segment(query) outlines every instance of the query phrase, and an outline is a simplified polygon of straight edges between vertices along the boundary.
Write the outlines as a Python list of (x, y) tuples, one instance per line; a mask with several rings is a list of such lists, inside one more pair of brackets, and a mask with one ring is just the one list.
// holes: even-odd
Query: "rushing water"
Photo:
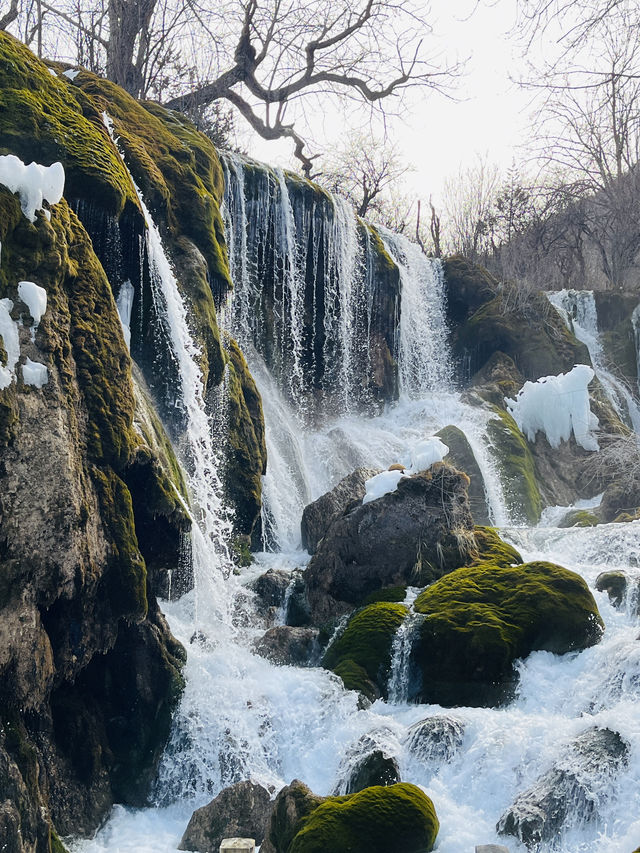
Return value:
[[(628, 765), (613, 777), (602, 775), (593, 784), (598, 816), (586, 824), (577, 810), (551, 849), (571, 853), (630, 853), (640, 842), (640, 658), (637, 600), (615, 610), (604, 593), (594, 593), (607, 628), (600, 644), (583, 652), (561, 656), (539, 651), (520, 663), (519, 695), (507, 708), (444, 708), (406, 703), (411, 616), (394, 643), (390, 698), (359, 711), (357, 696), (344, 690), (339, 679), (321, 668), (276, 667), (251, 651), (266, 626), (245, 583), (268, 568), (303, 569), (309, 556), (299, 550), (299, 525), (302, 507), (359, 465), (386, 466), (402, 457), (414, 444), (450, 423), (464, 430), (481, 469), (492, 519), (527, 559), (548, 558), (581, 573), (592, 588), (600, 570), (620, 567), (640, 578), (640, 523), (564, 530), (550, 525), (558, 518), (550, 512), (538, 528), (509, 527), (510, 520), (485, 433), (489, 413), (463, 402), (451, 386), (451, 363), (444, 322), (442, 277), (440, 267), (421, 256), (402, 238), (383, 235), (389, 251), (401, 267), (403, 313), (398, 344), (402, 393), (399, 403), (375, 415), (358, 414), (345, 396), (341, 409), (325, 421), (308, 421), (306, 407), (291, 403), (298, 346), (302, 340), (300, 306), (291, 292), (299, 278), (300, 232), (308, 239), (316, 211), (291, 204), (283, 174), (252, 175), (252, 191), (246, 193), (243, 161), (230, 156), (226, 160), (227, 176), (234, 174), (226, 204), (235, 294), (226, 321), (240, 338), (263, 397), (270, 463), (264, 486), (266, 542), (269, 548), (237, 583), (215, 570), (206, 576), (228, 589), (221, 599), (234, 604), (225, 610), (212, 604), (216, 619), (205, 618), (209, 591), (198, 585), (199, 609), (194, 617), (194, 592), (163, 605), (173, 631), (188, 649), (187, 684), (155, 787), (155, 807), (132, 812), (118, 807), (94, 840), (73, 845), (81, 853), (168, 853), (175, 849), (192, 811), (232, 782), (247, 778), (278, 789), (298, 777), (320, 795), (339, 790), (363, 750), (379, 748), (397, 760), (402, 779), (421, 785), (434, 802), (441, 822), (437, 853), (463, 853), (482, 843), (504, 843), (513, 851), (525, 850), (514, 839), (497, 836), (496, 823), (515, 798), (558, 761), (573, 738), (595, 724), (616, 730), (631, 746)], [(322, 251), (348, 283), (344, 292), (337, 291), (324, 342), (345, 338), (335, 354), (334, 380), (354, 389), (363, 355), (350, 341), (365, 340), (371, 305), (354, 304), (371, 296), (366, 246), (341, 203), (336, 201), (330, 236), (323, 235)], [(256, 333), (260, 320), (249, 316), (257, 296), (257, 260), (248, 244), (261, 239), (260, 216), (277, 225), (279, 264), (286, 284), (276, 301), (283, 326), (275, 325), (272, 341)], [(196, 406), (188, 428), (194, 431), (193, 454), (210, 451), (196, 427), (205, 413), (196, 373), (191, 372), (188, 329), (170, 267), (162, 261), (161, 245), (150, 245), (172, 332), (171, 341), (186, 370), (182, 394)], [(443, 756), (425, 755), (412, 749), (412, 725), (435, 714), (452, 718), (462, 737)], [(218, 490), (213, 449), (203, 469), (193, 468), (190, 483), (204, 532), (221, 512), (208, 496)], [(280, 371), (284, 359), (292, 370)]]

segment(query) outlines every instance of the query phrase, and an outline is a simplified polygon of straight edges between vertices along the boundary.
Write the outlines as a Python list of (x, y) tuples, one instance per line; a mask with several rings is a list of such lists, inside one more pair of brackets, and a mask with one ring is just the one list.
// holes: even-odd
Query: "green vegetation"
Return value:
[(522, 564), (522, 557), (516, 549), (501, 539), (495, 528), (476, 526), (474, 531), (477, 553), (473, 558), (472, 565), (491, 565), (503, 568), (507, 568), (516, 565)]
[(537, 524), (541, 514), (542, 502), (536, 478), (533, 457), (528, 444), (511, 415), (495, 405), (492, 409), (497, 417), (489, 420), (487, 431), (491, 444), (491, 450), (497, 462), (506, 500), (512, 513), (520, 515), (530, 524)]
[(598, 525), (600, 523), (599, 519), (594, 513), (587, 510), (575, 510), (566, 514), (559, 523), (558, 527), (562, 528), (579, 527), (590, 527)]
[(351, 659), (345, 659), (333, 667), (333, 672), (340, 677), (344, 685), (345, 689), (356, 691), (360, 693), (372, 702), (380, 697), (380, 691), (375, 683), (370, 679), (366, 670)]
[(406, 616), (409, 608), (397, 603), (379, 602), (367, 606), (355, 613), (349, 621), (345, 630), (328, 648), (323, 659), (323, 666), (337, 672), (337, 667), (342, 666), (340, 675), (345, 674), (350, 683), (355, 683), (363, 678), (361, 671), (384, 693), (387, 683), (390, 664), (390, 653), (393, 637)]
[(479, 562), (446, 575), (422, 592), (415, 602), (415, 610), (426, 615), (418, 645), (414, 653), (423, 675), (423, 700), (451, 706), (458, 704), (484, 705), (507, 699), (515, 677), (513, 662), (535, 650), (545, 650), (559, 654), (593, 645), (601, 636), (603, 625), (592, 595), (583, 579), (571, 571), (547, 562), (534, 562), (513, 567), (495, 565), (490, 562)]
[(433, 803), (417, 786), (407, 783), (400, 783), (390, 786), (373, 786), (351, 795), (328, 798), (299, 822), (300, 826), (287, 850), (291, 853), (387, 853), (394, 850), (410, 853), (427, 853), (433, 849), (439, 829), (439, 823)]
[(402, 603), (406, 596), (406, 586), (396, 586), (394, 587), (387, 587), (373, 592), (368, 595), (363, 602), (361, 606), (365, 606), (379, 602), (383, 602)]

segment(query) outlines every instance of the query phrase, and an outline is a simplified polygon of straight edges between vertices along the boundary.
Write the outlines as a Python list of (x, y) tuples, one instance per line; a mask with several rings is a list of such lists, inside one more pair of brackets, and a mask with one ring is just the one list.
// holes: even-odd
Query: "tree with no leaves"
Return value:
[[(301, 100), (309, 109), (315, 98), (340, 97), (384, 111), (391, 104), (398, 108), (401, 93), (414, 85), (444, 91), (460, 68), (457, 63), (447, 64), (426, 49), (431, 31), (427, 18), (429, 9), (419, 0), (257, 0), (223, 0), (214, 7), (195, 0), (40, 0), (48, 19), (64, 23), (69, 37), (91, 37), (99, 48), (99, 59), (108, 77), (137, 97), (161, 95), (167, 107), (190, 112), (224, 98), (265, 139), (290, 138), (306, 175), (310, 174), (313, 158), (305, 151), (305, 142), (288, 117)], [(85, 23), (91, 10), (99, 17), (99, 25), (92, 32)], [(174, 77), (166, 86), (169, 66)], [(23, 11), (33, 0), (23, 0)]]

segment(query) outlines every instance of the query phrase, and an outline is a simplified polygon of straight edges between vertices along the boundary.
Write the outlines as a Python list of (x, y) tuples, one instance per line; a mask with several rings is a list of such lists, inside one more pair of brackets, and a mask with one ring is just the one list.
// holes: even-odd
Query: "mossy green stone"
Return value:
[(406, 597), (406, 586), (396, 586), (394, 587), (387, 587), (373, 592), (368, 595), (363, 602), (363, 606), (379, 602), (386, 602), (399, 603), (403, 602)]
[(323, 659), (323, 666), (335, 671), (337, 666), (347, 661), (360, 667), (366, 672), (368, 678), (383, 692), (386, 688), (390, 664), (390, 654), (393, 638), (408, 612), (408, 608), (402, 604), (386, 602), (378, 602), (367, 606), (355, 613), (349, 621), (344, 631), (328, 648)]
[(328, 798), (305, 818), (301, 819), (301, 828), (296, 832), (287, 853), (387, 853), (398, 850), (404, 853), (428, 853), (433, 849), (439, 829), (439, 823), (433, 803), (418, 787), (409, 783), (399, 783), (389, 786), (373, 786), (351, 795)]
[(50, 831), (50, 853), (68, 853), (68, 851), (64, 844), (61, 841), (54, 829), (51, 826)]
[(477, 553), (472, 562), (473, 565), (488, 564), (505, 568), (515, 565), (522, 564), (523, 560), (519, 552), (512, 546), (502, 540), (494, 527), (488, 527), (476, 526), (474, 531)]
[(581, 527), (591, 527), (596, 526), (600, 523), (599, 519), (594, 513), (587, 510), (576, 510), (568, 513), (561, 520), (558, 525), (559, 528)]
[(510, 512), (531, 524), (535, 524), (539, 521), (542, 508), (542, 501), (535, 474), (534, 460), (526, 439), (520, 431), (513, 417), (501, 408), (493, 406), (495, 418), (490, 419), (487, 425), (487, 433), (491, 443), (490, 448), (498, 467), (506, 501)]
[(485, 705), (506, 698), (515, 679), (513, 662), (535, 650), (544, 650), (559, 654), (587, 647), (599, 641), (603, 628), (603, 623), (592, 595), (583, 579), (567, 569), (548, 562), (533, 562), (513, 567), (503, 567), (485, 563), (459, 569), (438, 580), (419, 595), (414, 605), (415, 610), (426, 615), (414, 656), (422, 671), (424, 700), (451, 706), (458, 704)]
[(380, 692), (374, 682), (370, 679), (366, 670), (351, 659), (344, 659), (333, 668), (333, 672), (340, 677), (344, 685), (345, 689), (356, 691), (364, 695), (368, 700), (372, 702), (379, 698)]

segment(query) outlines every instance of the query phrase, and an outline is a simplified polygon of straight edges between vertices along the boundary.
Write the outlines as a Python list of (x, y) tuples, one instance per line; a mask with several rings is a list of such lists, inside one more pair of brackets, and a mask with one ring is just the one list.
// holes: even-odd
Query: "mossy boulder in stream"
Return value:
[(512, 416), (503, 409), (493, 406), (494, 416), (488, 421), (487, 432), (490, 442), (490, 450), (493, 454), (502, 484), (506, 503), (512, 517), (519, 518), (531, 524), (537, 524), (541, 515), (542, 502), (535, 472), (534, 460), (528, 443)]
[(592, 595), (583, 579), (571, 571), (547, 562), (535, 562), (514, 566), (501, 566), (481, 561), (475, 565), (458, 569), (437, 581), (420, 594), (415, 603), (415, 610), (426, 615), (412, 656), (422, 675), (421, 700), (449, 706), (462, 705), (480, 706), (498, 704), (511, 696), (517, 678), (513, 663), (535, 650), (544, 650), (559, 654), (588, 647), (599, 641), (604, 626)]
[(385, 694), (391, 660), (390, 655), (393, 638), (408, 612), (408, 608), (401, 604), (388, 602), (378, 602), (365, 607), (352, 616), (343, 632), (331, 644), (323, 657), (323, 665), (342, 677), (347, 689), (359, 689), (369, 698), (373, 698), (369, 682), (373, 683), (380, 694)]

